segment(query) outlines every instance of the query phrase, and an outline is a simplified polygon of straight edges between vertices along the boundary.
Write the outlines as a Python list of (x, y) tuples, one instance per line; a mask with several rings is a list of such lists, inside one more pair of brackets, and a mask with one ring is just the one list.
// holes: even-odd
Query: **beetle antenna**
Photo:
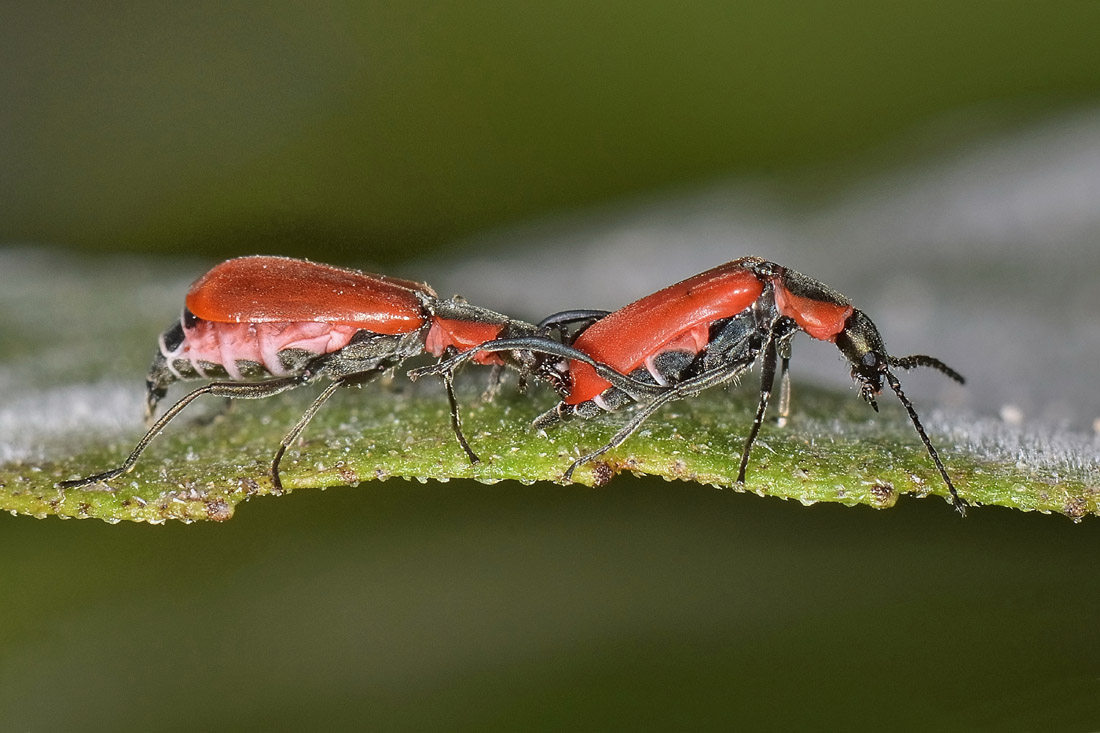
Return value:
[[(888, 369), (885, 374), (890, 385), (907, 411), (930, 456), (931, 456), (950, 492), (953, 506), (961, 515), (965, 516), (967, 504), (958, 494), (935, 448), (932, 444), (912, 404), (902, 390), (900, 380)], [(911, 359), (915, 357), (907, 357)]]
[(955, 370), (949, 367), (941, 361), (933, 357), (925, 355), (913, 355), (901, 358), (893, 357), (888, 357), (888, 363), (893, 366), (908, 370), (919, 367), (926, 367), (935, 369), (961, 384), (965, 384), (965, 378)]

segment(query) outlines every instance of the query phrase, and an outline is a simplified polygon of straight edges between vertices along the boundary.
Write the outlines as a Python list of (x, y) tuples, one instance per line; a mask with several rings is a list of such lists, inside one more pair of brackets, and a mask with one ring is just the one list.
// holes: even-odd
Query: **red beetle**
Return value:
[[(67, 489), (111, 479), (130, 471), (151, 440), (192, 401), (203, 395), (250, 399), (269, 397), (323, 378), (332, 379), (282, 441), (272, 463), (273, 483), (282, 489), (278, 466), (284, 453), (324, 403), (340, 386), (365, 383), (424, 351), (438, 357), (467, 350), (489, 340), (536, 334), (536, 327), (469, 304), (458, 298), (442, 300), (425, 284), (283, 257), (253, 256), (229, 260), (214, 267), (190, 287), (181, 319), (160, 335), (159, 349), (147, 376), (147, 420), (151, 420), (169, 385), (178, 380), (215, 379), (182, 398), (155, 421), (120, 468), (59, 484)], [(474, 362), (500, 367), (506, 364), (523, 369), (523, 354), (496, 351), (471, 354)], [(455, 434), (472, 462), (479, 460), (462, 434), (450, 377), (446, 380)]]
[(965, 379), (936, 358), (920, 355), (898, 358), (887, 355), (882, 337), (870, 319), (844, 296), (816, 280), (760, 258), (747, 257), (711, 269), (634, 302), (590, 324), (569, 346), (538, 335), (486, 342), (475, 349), (410, 373), (414, 378), (426, 374), (449, 374), (457, 365), (481, 352), (524, 350), (544, 357), (531, 369), (559, 385), (563, 400), (534, 423), (539, 430), (574, 416), (589, 418), (634, 404), (639, 405), (633, 416), (607, 444), (578, 458), (562, 477), (568, 481), (577, 467), (621, 444), (661, 405), (737, 379), (758, 360), (763, 364), (758, 408), (741, 457), (737, 482), (744, 483), (748, 461), (772, 392), (777, 360), (781, 365), (780, 419), (786, 416), (789, 391), (788, 367), (793, 336), (800, 330), (817, 339), (834, 342), (849, 361), (862, 398), (876, 410), (884, 378), (901, 401), (948, 488), (955, 508), (965, 513), (965, 507), (892, 368), (931, 367), (961, 383)]

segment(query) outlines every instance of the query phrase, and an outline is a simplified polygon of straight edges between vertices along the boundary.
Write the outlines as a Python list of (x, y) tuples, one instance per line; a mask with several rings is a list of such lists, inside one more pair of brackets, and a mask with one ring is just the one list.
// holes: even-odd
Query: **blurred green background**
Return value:
[(465, 234), (543, 213), (702, 180), (836, 163), (878, 146), (945, 112), (996, 103), (1006, 115), (1038, 113), (1093, 100), (1100, 94), (1100, 7), (1094, 4), (924, 2), (901, 10), (876, 3), (723, 2), (363, 3), (150, 3), (24, 3), (5, 8), (0, 25), (0, 238), (99, 249), (197, 253), (220, 256), (255, 251), (386, 262), (442, 246)]
[[(14, 730), (529, 729), (655, 729), (1094, 730), (1100, 728), (1098, 525), (986, 508), (961, 521), (943, 502), (905, 499), (890, 512), (799, 504), (623, 476), (601, 491), (557, 486), (386, 483), (251, 502), (227, 525), (149, 527), (0, 517), (0, 725)], [(954, 119), (943, 134), (954, 139), (1096, 103), (1100, 95), (1100, 4), (960, 3), (806, 5), (802, 3), (429, 3), (28, 4), (0, 9), (0, 242), (54, 245), (90, 252), (222, 256), (261, 251), (384, 265), (442, 251), (471, 234), (556, 212), (734, 177), (769, 177), (810, 196), (823, 189), (802, 185), (879, 155), (931, 120)], [(118, 379), (141, 383), (128, 354)]]

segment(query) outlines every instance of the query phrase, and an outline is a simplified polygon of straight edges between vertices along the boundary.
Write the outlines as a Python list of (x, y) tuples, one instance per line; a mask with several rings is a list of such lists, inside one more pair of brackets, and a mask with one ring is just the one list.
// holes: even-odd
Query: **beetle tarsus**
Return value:
[(67, 480), (58, 482), (56, 486), (61, 489), (66, 490), (75, 489), (94, 484), (101, 483), (104, 485), (103, 491), (115, 491), (107, 482), (123, 474), (128, 472), (129, 469), (121, 467), (98, 474), (78, 479)]

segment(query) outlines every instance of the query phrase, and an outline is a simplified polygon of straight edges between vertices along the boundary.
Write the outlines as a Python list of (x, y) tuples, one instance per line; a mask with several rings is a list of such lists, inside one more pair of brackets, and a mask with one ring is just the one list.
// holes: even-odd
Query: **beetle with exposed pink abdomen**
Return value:
[[(365, 383), (422, 352), (439, 357), (464, 351), (485, 341), (536, 334), (536, 327), (472, 305), (458, 298), (441, 300), (426, 284), (284, 257), (256, 256), (231, 259), (214, 267), (190, 287), (181, 318), (162, 334), (147, 380), (147, 417), (150, 421), (172, 382), (207, 378), (215, 380), (187, 394), (157, 419), (120, 467), (81, 479), (60, 482), (67, 489), (110, 480), (131, 470), (151, 440), (193, 400), (203, 395), (250, 399), (264, 398), (326, 378), (331, 380), (283, 440), (272, 462), (272, 483), (281, 489), (279, 465), (284, 452), (300, 434), (322, 405), (341, 386)], [(474, 362), (496, 366), (512, 366), (524, 371), (523, 354), (497, 351), (474, 354)], [(472, 462), (478, 460), (461, 431), (452, 384), (447, 380), (454, 434)]]

